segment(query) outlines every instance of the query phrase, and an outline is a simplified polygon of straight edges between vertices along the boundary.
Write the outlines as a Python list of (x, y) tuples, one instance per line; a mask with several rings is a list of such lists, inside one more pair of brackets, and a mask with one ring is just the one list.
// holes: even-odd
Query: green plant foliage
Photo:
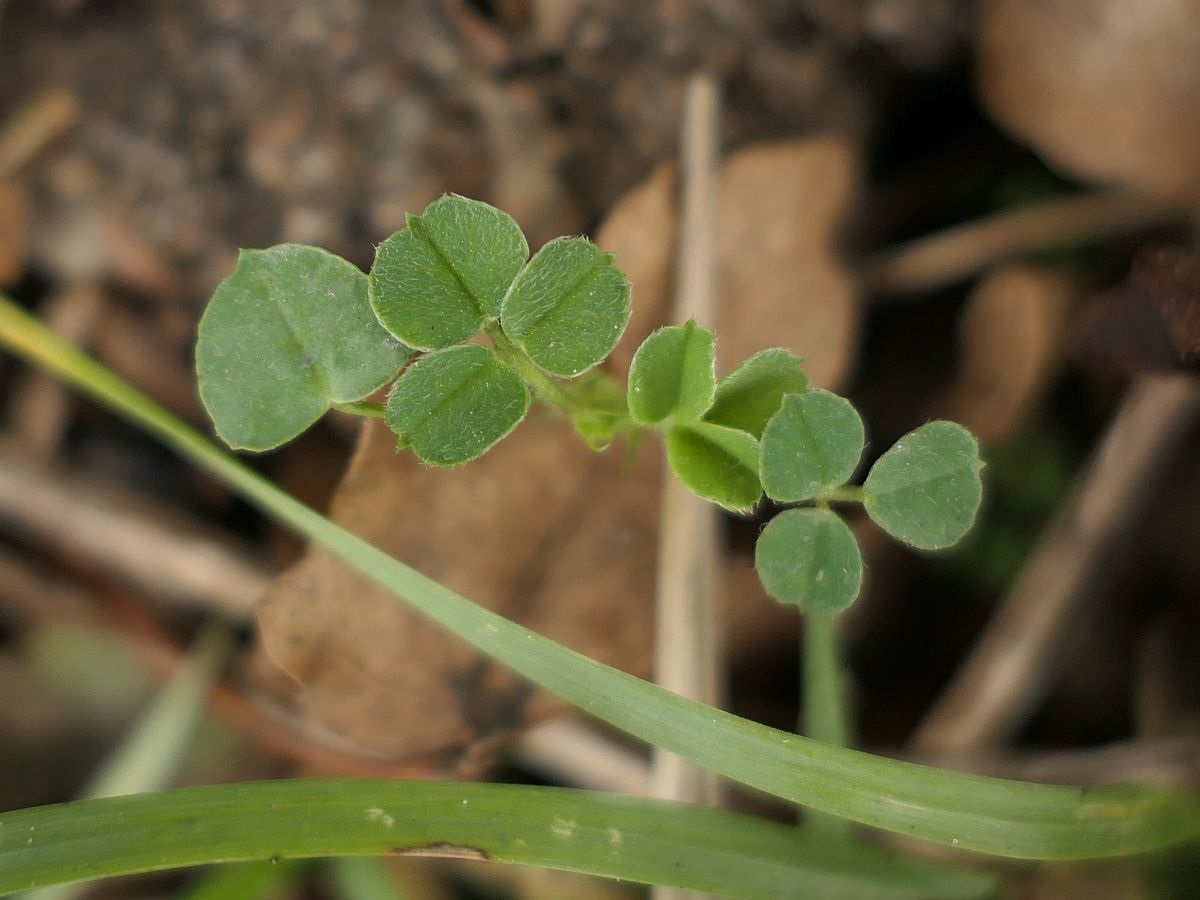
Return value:
[[(607, 793), (520, 785), (352, 779), (299, 779), (219, 785), (6, 812), (0, 825), (0, 894), (68, 881), (162, 870), (219, 861), (273, 860), (296, 872), (289, 861), (325, 857), (454, 856), (586, 873), (641, 883), (670, 885), (749, 900), (789, 897), (842, 898), (846, 900), (926, 900), (991, 896), (996, 877), (956, 866), (898, 857), (893, 851), (815, 836), (790, 826), (725, 811)], [(231, 878), (229, 898), (264, 897), (240, 892), (245, 883)], [(359, 894), (382, 900), (386, 892)], [(203, 900), (221, 897), (209, 890)]]
[(778, 601), (796, 605), (806, 612), (830, 614), (842, 611), (851, 605), (859, 594), (863, 576), (863, 565), (856, 539), (841, 517), (826, 509), (786, 509), (770, 521), (759, 536), (755, 551), (755, 568), (767, 593)]
[(715, 367), (715, 336), (712, 331), (701, 327), (693, 320), (684, 325), (660, 328), (645, 339), (636, 352), (630, 367), (628, 398), (629, 411), (636, 422), (652, 425), (671, 417), (678, 422), (697, 421), (712, 405), (716, 388)]
[(478, 458), (515, 428), (527, 413), (530, 403), (529, 391), (518, 375), (500, 361), (490, 349), (475, 345), (463, 345), (429, 353), (409, 367), (393, 388), (387, 402), (385, 419), (388, 425), (423, 462), (442, 467), (456, 466)]
[(918, 428), (902, 438), (874, 464), (864, 484), (866, 509), (871, 518), (893, 537), (916, 548), (931, 550), (952, 546), (968, 532), (975, 520), (982, 498), (981, 470), (983, 466), (976, 439), (963, 426), (947, 421), (935, 421)]
[(630, 286), (624, 275), (614, 264), (614, 255), (601, 251), (594, 243), (582, 238), (560, 238), (547, 243), (520, 272), (512, 283), (502, 305), (501, 324), (505, 333), (541, 369), (550, 374), (568, 378), (576, 377), (601, 362), (615, 347), (625, 329), (630, 313)]
[[(841, 818), (966, 850), (1027, 859), (1090, 859), (1150, 851), (1200, 840), (1200, 804), (1188, 793), (1138, 785), (1063, 786), (1027, 783), (948, 771), (834, 746), (761, 725), (673, 693), (581, 655), (480, 606), (378, 550), (272, 485), (93, 359), (67, 343), (11, 301), (0, 295), (0, 343), (140, 426), (299, 535), (317, 542), (416, 610), (517, 673), (631, 735), (751, 787)], [(3, 843), (16, 813), (4, 814), (0, 850), (12, 851), (0, 864), (0, 875), (17, 889), (101, 873), (97, 860), (116, 867), (115, 854), (71, 840)], [(114, 837), (111, 845), (123, 848), (120, 872), (172, 865), (146, 844), (146, 837), (170, 832), (122, 814), (132, 797), (19, 813), (58, 816), (65, 822), (112, 836), (115, 823), (127, 823), (134, 837)], [(760, 842), (729, 843), (728, 828), (708, 821), (696, 833), (717, 836), (701, 859), (716, 858), (720, 873), (753, 855)], [(212, 844), (184, 843), (174, 845), (195, 863), (234, 858)], [(339, 852), (311, 828), (313, 802), (294, 786), (308, 837), (328, 853)], [(272, 809), (259, 796), (244, 811), (222, 803), (232, 822), (247, 822)], [(226, 821), (220, 821), (216, 833), (221, 841), (230, 836), (241, 853), (251, 852), (239, 835), (225, 835)], [(83, 827), (83, 808), (97, 809), (97, 821)], [(181, 813), (172, 796), (162, 806), (172, 815)], [(348, 790), (339, 786), (335, 797), (348, 801)], [(339, 818), (336, 835), (347, 835)], [(617, 797), (618, 806), (638, 801)], [(380, 787), (367, 788), (376, 800)], [(261, 831), (274, 842), (274, 830)], [(190, 822), (203, 827), (204, 816)]]
[(705, 421), (740, 429), (760, 438), (768, 421), (780, 407), (785, 395), (802, 393), (809, 388), (809, 379), (801, 368), (803, 360), (783, 348), (773, 348), (756, 353), (718, 383), (713, 404), (704, 416)]
[(572, 422), (577, 431), (592, 450), (600, 452), (610, 445), (622, 424), (629, 416), (625, 391), (613, 377), (596, 369), (573, 384), (573, 395), (580, 405), (571, 415)]
[(742, 431), (701, 421), (676, 425), (669, 431), (667, 439), (667, 459), (675, 475), (694, 493), (731, 511), (749, 512), (760, 498), (763, 492), (758, 477), (758, 443), (752, 435)]
[(367, 277), (353, 265), (324, 250), (286, 243), (266, 250), (242, 250), (235, 270), (219, 285), (199, 325), (196, 359), (200, 395), (220, 437), (232, 448), (259, 451), (271, 450), (304, 432), (335, 403), (358, 401), (390, 382), (412, 354), (378, 325), (367, 301)]
[(528, 245), (519, 227), (509, 215), (487, 204), (455, 195), (446, 195), (428, 205), (422, 214), (407, 216), (406, 227), (380, 244), (370, 276), (370, 301), (376, 315), (385, 328), (410, 347), (426, 350), (443, 348), (465, 341), (478, 332), (487, 319), (497, 318), (505, 294), (528, 257)]
[(850, 478), (858, 464), (864, 446), (865, 434), (862, 419), (849, 401), (828, 391), (815, 390), (800, 394), (792, 394), (783, 398), (782, 405), (769, 421), (761, 437), (761, 480), (767, 495), (778, 501), (791, 502), (813, 498), (824, 490), (842, 485)]

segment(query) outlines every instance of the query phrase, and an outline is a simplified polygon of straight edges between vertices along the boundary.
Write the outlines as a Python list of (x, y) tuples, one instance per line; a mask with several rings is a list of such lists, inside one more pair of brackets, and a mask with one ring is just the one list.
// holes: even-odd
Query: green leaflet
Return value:
[(918, 428), (902, 438), (875, 462), (864, 484), (866, 510), (872, 519), (893, 537), (916, 548), (931, 550), (951, 546), (965, 535), (974, 523), (982, 498), (981, 470), (983, 465), (975, 438), (962, 426), (946, 421), (935, 421)]
[(686, 325), (660, 328), (645, 339), (636, 352), (630, 368), (628, 396), (629, 410), (635, 421), (649, 426), (671, 417), (678, 422), (698, 420), (712, 405), (716, 387), (715, 370), (715, 334), (690, 320)]
[(758, 443), (752, 435), (738, 430), (705, 422), (694, 422), (673, 426), (667, 436), (667, 459), (674, 473), (693, 493), (732, 511), (749, 512), (763, 494), (758, 475)]
[(520, 229), (510, 215), (482, 202), (448, 194), (430, 204), (420, 215), (408, 215), (406, 227), (380, 244), (370, 276), (370, 302), (378, 319), (387, 330), (409, 346), (426, 350), (443, 348), (465, 341), (478, 332), (486, 319), (498, 317), (503, 298), (528, 256), (528, 246)]
[(768, 421), (780, 407), (785, 395), (802, 393), (809, 388), (809, 379), (800, 367), (803, 360), (781, 347), (759, 351), (718, 383), (713, 404), (704, 416), (704, 420), (749, 432), (760, 438)]
[(478, 345), (463, 345), (429, 353), (409, 367), (393, 388), (387, 402), (385, 419), (388, 425), (423, 462), (438, 466), (456, 466), (476, 459), (513, 430), (525, 416), (530, 404), (529, 392), (519, 377), (498, 359), (493, 351)]
[(761, 480), (767, 495), (778, 501), (791, 502), (813, 498), (824, 490), (842, 485), (852, 476), (863, 451), (865, 433), (861, 418), (851, 403), (837, 395), (821, 389), (785, 396), (781, 406), (767, 424), (761, 439)]
[(614, 348), (624, 331), (630, 314), (630, 286), (624, 275), (613, 263), (614, 255), (602, 252), (596, 245), (582, 238), (559, 238), (548, 243), (533, 257), (512, 283), (502, 305), (501, 324), (506, 335), (527, 354), (536, 365), (549, 374), (570, 378), (576, 377), (601, 362)]
[(796, 605), (806, 612), (830, 614), (842, 611), (852, 604), (859, 594), (863, 576), (863, 564), (857, 543), (851, 530), (837, 514), (825, 509), (788, 509), (774, 517), (759, 535), (755, 550), (755, 567), (767, 593), (778, 601)]
[(262, 451), (273, 449), (304, 432), (336, 403), (361, 400), (391, 381), (413, 352), (396, 342), (375, 320), (367, 300), (367, 277), (349, 262), (320, 249), (286, 243), (266, 250), (242, 250), (235, 270), (218, 287), (199, 325), (196, 359), (200, 395), (220, 437), (232, 448)]

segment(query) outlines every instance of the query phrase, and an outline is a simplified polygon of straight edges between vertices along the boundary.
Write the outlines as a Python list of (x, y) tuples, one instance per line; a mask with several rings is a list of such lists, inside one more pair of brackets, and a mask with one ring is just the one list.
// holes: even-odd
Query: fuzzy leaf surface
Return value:
[(761, 499), (762, 491), (758, 476), (758, 442), (748, 433), (705, 422), (695, 422), (672, 426), (667, 439), (667, 459), (674, 473), (689, 489), (702, 498), (732, 511), (747, 512)]
[(967, 429), (949, 421), (935, 421), (922, 426), (903, 437), (875, 463), (864, 484), (866, 509), (871, 518), (894, 538), (919, 549), (939, 549), (953, 545), (969, 531), (975, 520), (982, 498), (981, 468), (978, 443)]
[(628, 395), (629, 410), (634, 420), (647, 425), (658, 423), (670, 417), (682, 422), (698, 420), (712, 404), (716, 388), (715, 367), (715, 334), (690, 320), (686, 325), (660, 328), (648, 336), (634, 355), (630, 369)]
[(232, 448), (259, 451), (272, 449), (303, 433), (335, 403), (360, 400), (388, 383), (412, 355), (377, 323), (367, 300), (367, 277), (353, 264), (321, 249), (286, 243), (264, 250), (242, 250), (236, 268), (217, 288), (199, 325), (196, 358), (200, 395), (220, 437)]
[(861, 417), (849, 401), (828, 391), (814, 390), (784, 397), (781, 407), (769, 421), (762, 435), (761, 460), (761, 479), (766, 493), (777, 501), (790, 502), (813, 498), (823, 490), (842, 485), (850, 478), (858, 464), (864, 446), (865, 432)]
[(465, 341), (478, 332), (487, 318), (498, 317), (502, 299), (528, 257), (527, 241), (515, 221), (507, 214), (485, 203), (454, 195), (445, 195), (427, 206), (421, 215), (408, 215), (406, 226), (379, 245), (370, 276), (370, 300), (376, 315), (385, 328), (407, 345), (424, 350), (443, 348)]
[(393, 388), (387, 403), (385, 421), (424, 463), (441, 467), (457, 466), (478, 458), (515, 428), (527, 413), (530, 403), (528, 390), (517, 374), (500, 361), (490, 349), (475, 345), (464, 345), (430, 353), (409, 367)]
[(539, 250), (514, 280), (503, 303), (501, 321), (505, 333), (542, 369), (552, 375), (573, 378), (594, 367), (610, 353), (624, 332), (630, 313), (630, 286), (623, 273), (615, 266), (613, 254), (603, 252), (594, 243), (582, 238), (560, 238), (549, 242)]
[(830, 614), (844, 610), (852, 604), (859, 594), (863, 576), (863, 564), (857, 542), (851, 530), (839, 516), (826, 509), (788, 509), (773, 518), (759, 536), (755, 550), (755, 567), (767, 593), (780, 602), (797, 605), (806, 612)]
[(769, 419), (779, 410), (785, 395), (803, 393), (809, 389), (809, 379), (801, 368), (803, 360), (782, 348), (774, 348), (757, 352), (717, 384), (713, 405), (704, 415), (705, 421), (740, 429), (760, 438)]

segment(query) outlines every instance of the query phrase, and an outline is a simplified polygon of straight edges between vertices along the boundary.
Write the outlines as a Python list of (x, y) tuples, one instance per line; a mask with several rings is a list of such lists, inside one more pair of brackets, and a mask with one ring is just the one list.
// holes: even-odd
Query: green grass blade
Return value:
[[(171, 783), (190, 749), (197, 728), (208, 706), (209, 692), (233, 650), (232, 637), (223, 626), (209, 624), (199, 634), (188, 656), (111, 755), (89, 779), (79, 796), (85, 799), (120, 796), (158, 790)], [(28, 894), (22, 900), (68, 900), (82, 893), (80, 886), (58, 885)]]
[(684, 698), (574, 652), (477, 605), (381, 552), (270, 484), (8, 301), (0, 304), (0, 341), (138, 423), (296, 532), (318, 542), (469, 643), (585, 711), (629, 733), (737, 781), (788, 800), (861, 823), (945, 844), (1004, 856), (1041, 859), (1095, 858), (1165, 847), (1200, 836), (1200, 802), (1165, 790), (1136, 786), (1072, 787), (1037, 785), (945, 771), (830, 746), (758, 724)]
[(134, 726), (113, 755), (91, 778), (81, 795), (85, 798), (111, 797), (161, 789), (172, 782), (193, 742), (194, 735), (207, 708), (210, 690), (231, 654), (233, 639), (223, 626), (209, 624), (198, 636), (191, 652), (146, 712)]
[(533, 865), (746, 898), (820, 897), (903, 898), (970, 897), (987, 895), (995, 885), (991, 876), (901, 859), (883, 851), (831, 841), (746, 816), (697, 807), (570, 789), (526, 786), (334, 779), (231, 784), (49, 806), (0, 815), (0, 895), (40, 885), (217, 862), (395, 854), (454, 857)]

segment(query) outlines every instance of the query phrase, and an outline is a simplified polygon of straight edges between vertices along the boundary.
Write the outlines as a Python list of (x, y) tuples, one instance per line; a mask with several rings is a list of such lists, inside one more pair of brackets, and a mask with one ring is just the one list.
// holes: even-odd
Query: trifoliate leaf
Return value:
[(918, 428), (902, 438), (875, 463), (864, 484), (866, 511), (876, 523), (896, 539), (920, 549), (939, 549), (953, 545), (967, 533), (973, 524), (982, 499), (981, 468), (978, 444), (970, 432), (958, 424), (946, 421), (935, 421)]
[(780, 407), (785, 395), (802, 393), (809, 388), (809, 379), (800, 367), (804, 360), (781, 348), (772, 348), (757, 353), (746, 360), (735, 370), (718, 383), (712, 407), (703, 415), (706, 421), (739, 429), (760, 437), (769, 419)]
[(667, 459), (674, 473), (695, 494), (732, 511), (748, 512), (763, 495), (758, 476), (758, 443), (752, 435), (738, 430), (700, 421), (677, 425), (669, 431), (667, 441)]
[(486, 319), (498, 317), (503, 298), (528, 256), (528, 245), (517, 223), (506, 213), (484, 203), (455, 195), (446, 195), (428, 205), (421, 215), (408, 215), (406, 227), (380, 244), (370, 276), (370, 299), (376, 315), (385, 328), (407, 345), (424, 350), (443, 348), (465, 341), (478, 332)]
[(386, 422), (424, 463), (443, 467), (456, 466), (478, 458), (515, 428), (528, 412), (530, 397), (524, 382), (489, 349), (475, 345), (463, 345), (429, 353), (410, 366), (392, 389), (386, 408)]
[(503, 330), (540, 368), (550, 374), (572, 378), (597, 365), (612, 351), (624, 331), (630, 312), (630, 287), (624, 275), (614, 264), (614, 257), (584, 238), (559, 238), (546, 244), (518, 274), (503, 302), (501, 320)]
[(629, 374), (628, 400), (629, 410), (634, 420), (643, 424), (654, 424), (673, 416), (676, 422), (697, 421), (711, 406), (716, 388), (715, 369), (715, 334), (690, 320), (686, 325), (660, 328), (645, 339), (634, 355)]
[(218, 286), (199, 325), (196, 359), (200, 396), (221, 438), (233, 448), (260, 451), (273, 449), (304, 432), (335, 403), (361, 400), (389, 382), (413, 354), (379, 326), (367, 301), (367, 277), (352, 264), (323, 250), (287, 243), (264, 250), (243, 250), (233, 273)]
[(857, 542), (852, 532), (841, 518), (828, 509), (788, 509), (773, 518), (759, 535), (755, 550), (755, 568), (767, 593), (780, 602), (797, 605), (806, 612), (829, 614), (840, 612), (850, 606), (859, 595), (863, 576), (863, 565)]
[(865, 437), (863, 422), (851, 402), (837, 395), (821, 389), (785, 396), (780, 408), (769, 421), (761, 437), (761, 480), (767, 495), (778, 501), (791, 502), (815, 497), (824, 490), (842, 485), (852, 476), (861, 456)]

